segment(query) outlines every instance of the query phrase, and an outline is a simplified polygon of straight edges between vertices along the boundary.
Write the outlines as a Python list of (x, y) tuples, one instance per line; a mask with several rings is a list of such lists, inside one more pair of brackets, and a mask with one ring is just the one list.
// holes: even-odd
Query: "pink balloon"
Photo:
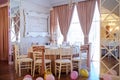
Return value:
[(103, 77), (103, 80), (112, 80), (112, 78), (109, 74), (105, 74)]
[(71, 75), (71, 79), (73, 80), (76, 80), (78, 77), (78, 72), (76, 71), (72, 71), (70, 77)]
[(25, 75), (24, 78), (32, 78), (32, 76), (30, 75)]
[(30, 75), (25, 75), (23, 79), (24, 80), (32, 80), (32, 76)]
[(27, 77), (22, 80), (32, 80), (32, 78), (27, 78)]
[(46, 80), (55, 80), (55, 78), (52, 74), (48, 74), (47, 76), (46, 74)]
[(38, 78), (35, 79), (37, 80), (43, 80), (43, 78), (42, 77), (38, 77)]

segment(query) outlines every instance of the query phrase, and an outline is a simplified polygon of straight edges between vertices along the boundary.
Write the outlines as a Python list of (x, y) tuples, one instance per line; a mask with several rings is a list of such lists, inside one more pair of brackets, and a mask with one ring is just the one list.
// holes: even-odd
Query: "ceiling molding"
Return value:
[(61, 5), (68, 4), (72, 2), (73, 3), (78, 2), (85, 1), (87, 0), (54, 0), (51, 2), (50, 3), (52, 7)]

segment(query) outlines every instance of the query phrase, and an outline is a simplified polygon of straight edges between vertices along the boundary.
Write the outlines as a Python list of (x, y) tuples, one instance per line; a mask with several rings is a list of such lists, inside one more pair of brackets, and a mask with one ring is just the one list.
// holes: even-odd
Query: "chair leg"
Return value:
[(66, 75), (68, 75), (68, 71), (69, 67), (68, 66), (70, 65), (66, 64)]
[(51, 62), (50, 64), (50, 73), (51, 71)]
[(19, 67), (19, 78), (21, 75), (21, 63), (20, 62), (18, 63)]
[(78, 61), (78, 73), (81, 67), (81, 61)]
[(35, 63), (33, 66), (33, 76), (34, 78), (35, 68)]
[[(27, 62), (28, 63), (24, 63), (28, 66), (31, 64)], [(27, 69), (27, 72), (29, 72), (29, 69)]]
[(15, 70), (17, 74), (18, 72), (18, 65), (17, 67), (18, 63), (16, 61), (15, 63)]
[(56, 77), (57, 71), (56, 73), (57, 69), (56, 67), (57, 67), (55, 62), (55, 75)]
[(38, 71), (40, 75), (41, 68), (41, 64), (37, 65), (40, 67), (38, 69), (40, 70)]
[(31, 76), (32, 74), (32, 62), (30, 62), (31, 72)]
[(61, 73), (61, 62), (59, 67), (60, 69), (59, 70), (59, 74), (58, 79), (60, 79)]
[(73, 66), (71, 65), (73, 65), (71, 61), (70, 65), (71, 67), (70, 66), (71, 69), (71, 73), (73, 70)]
[(47, 71), (47, 70), (46, 66), (49, 64), (45, 63), (45, 71)]

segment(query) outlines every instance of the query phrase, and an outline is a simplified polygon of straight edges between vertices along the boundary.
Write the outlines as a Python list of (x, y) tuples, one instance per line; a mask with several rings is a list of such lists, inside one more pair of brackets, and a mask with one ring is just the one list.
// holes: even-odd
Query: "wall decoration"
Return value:
[(26, 19), (25, 23), (26, 29), (25, 28), (26, 32), (25, 35), (28, 36), (33, 36), (31, 37), (40, 36), (47, 36), (48, 34), (48, 16), (49, 15), (45, 14), (40, 13), (42, 14), (35, 12), (25, 12), (25, 19)]

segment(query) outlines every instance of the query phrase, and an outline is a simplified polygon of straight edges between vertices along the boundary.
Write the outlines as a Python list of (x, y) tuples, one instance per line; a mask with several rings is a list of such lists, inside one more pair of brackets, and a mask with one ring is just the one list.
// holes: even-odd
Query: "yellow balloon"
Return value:
[(87, 77), (85, 78), (89, 77), (89, 74), (87, 70), (85, 69), (80, 69), (80, 75), (83, 77)]
[(46, 76), (53, 73), (50, 72), (48, 71), (45, 71), (44, 78), (46, 80)]

